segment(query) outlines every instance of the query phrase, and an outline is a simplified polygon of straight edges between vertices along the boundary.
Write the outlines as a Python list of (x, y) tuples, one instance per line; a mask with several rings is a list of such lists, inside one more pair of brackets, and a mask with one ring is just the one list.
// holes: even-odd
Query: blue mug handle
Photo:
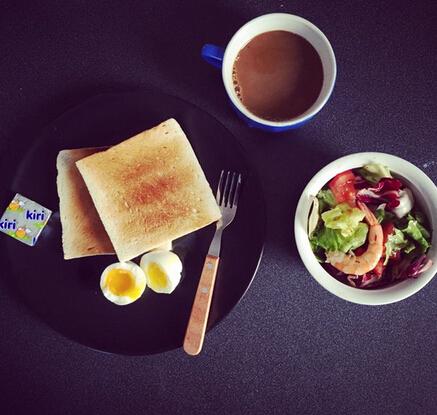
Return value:
[(222, 67), (224, 52), (224, 48), (210, 44), (206, 44), (202, 47), (201, 54), (202, 58), (208, 63), (218, 69), (221, 69)]

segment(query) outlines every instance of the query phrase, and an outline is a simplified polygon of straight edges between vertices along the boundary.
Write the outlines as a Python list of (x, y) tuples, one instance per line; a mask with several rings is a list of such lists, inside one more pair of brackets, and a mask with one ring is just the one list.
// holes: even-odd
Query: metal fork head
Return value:
[(220, 177), (216, 195), (216, 200), (220, 208), (222, 215), (222, 217), (217, 224), (217, 227), (225, 228), (227, 226), (232, 222), (235, 216), (237, 209), (240, 190), (242, 179), (239, 173), (222, 170)]

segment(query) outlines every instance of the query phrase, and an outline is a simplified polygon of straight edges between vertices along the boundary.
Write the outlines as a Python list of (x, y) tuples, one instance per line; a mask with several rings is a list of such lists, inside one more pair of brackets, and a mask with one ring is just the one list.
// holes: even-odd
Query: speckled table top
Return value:
[[(333, 297), (313, 280), (300, 261), (293, 239), (292, 224), (297, 200), (307, 181), (324, 165), (342, 155), (360, 151), (384, 151), (408, 159), (437, 181), (436, 119), (437, 64), (435, 19), (437, 11), (434, 1), (407, 2), (275, 1), (113, 1), (103, 2), (4, 2), (0, 16), (0, 153), (26, 151), (19, 137), (34, 134), (67, 109), (100, 92), (124, 90), (150, 85), (188, 100), (215, 116), (236, 136), (259, 171), (267, 203), (267, 238), (263, 260), (250, 290), (228, 318), (208, 334), (203, 354), (191, 359), (179, 350), (149, 357), (126, 357), (100, 353), (71, 342), (39, 322), (3, 286), (3, 272), (0, 279), (1, 412), (5, 414), (37, 413), (52, 414), (160, 414), (164, 413), (187, 414), (434, 414), (437, 410), (437, 330), (437, 285), (435, 280), (413, 297), (391, 306), (363, 307)], [(275, 136), (249, 129), (239, 121), (229, 107), (219, 74), (199, 59), (200, 47), (206, 42), (225, 45), (237, 28), (252, 17), (272, 11), (288, 12), (305, 17), (320, 27), (331, 41), (338, 60), (338, 79), (330, 102), (314, 121), (299, 130)]]

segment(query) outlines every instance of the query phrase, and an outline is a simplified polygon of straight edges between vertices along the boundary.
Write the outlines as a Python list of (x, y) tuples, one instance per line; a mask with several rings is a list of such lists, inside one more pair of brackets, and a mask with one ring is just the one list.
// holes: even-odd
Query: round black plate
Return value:
[[(149, 289), (135, 304), (122, 307), (110, 303), (100, 292), (99, 281), (102, 270), (110, 263), (117, 261), (116, 256), (101, 256), (65, 261), (63, 257), (56, 185), (56, 156), (61, 149), (112, 145), (172, 117), (178, 120), (188, 137), (214, 191), (222, 168), (243, 173), (243, 185), (236, 219), (223, 234), (221, 260), (208, 325), (209, 330), (226, 316), (242, 297), (252, 281), (262, 254), (265, 229), (265, 215), (262, 191), (256, 175), (247, 162), (236, 140), (216, 119), (185, 101), (151, 90), (143, 90), (133, 92), (100, 95), (61, 116), (38, 137), (29, 138), (30, 150), (22, 157), (10, 190), (6, 193), (3, 186), (1, 200), (5, 207), (16, 191), (32, 199), (55, 212), (35, 247), (28, 247), (4, 235), (0, 235), (0, 247), (4, 263), (2, 277), (28, 306), (47, 324), (69, 338), (95, 349), (122, 354), (152, 354), (176, 348), (181, 346), (204, 259), (214, 232), (214, 225), (175, 241), (174, 249), (182, 258), (184, 265), (183, 280), (172, 295), (157, 295)], [(3, 164), (1, 170), (12, 169), (12, 165)]]

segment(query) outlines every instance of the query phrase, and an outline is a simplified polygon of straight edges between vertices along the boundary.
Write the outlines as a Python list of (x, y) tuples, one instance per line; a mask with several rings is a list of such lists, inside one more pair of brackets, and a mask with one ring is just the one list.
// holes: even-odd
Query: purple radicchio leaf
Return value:
[(357, 192), (357, 200), (364, 203), (379, 204), (386, 203), (386, 210), (391, 210), (398, 206), (400, 202), (399, 200), (400, 196), (399, 191), (403, 185), (401, 181), (397, 179), (391, 178), (383, 178), (373, 187), (363, 188)]

